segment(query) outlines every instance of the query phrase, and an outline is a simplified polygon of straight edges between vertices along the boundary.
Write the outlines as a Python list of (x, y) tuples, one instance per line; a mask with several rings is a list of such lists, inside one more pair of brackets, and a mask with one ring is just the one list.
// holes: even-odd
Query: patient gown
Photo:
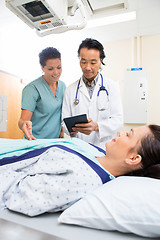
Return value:
[(0, 208), (5, 208), (31, 216), (35, 216), (47, 212), (51, 212), (62, 211), (78, 200), (104, 183), (114, 178), (113, 176), (102, 167), (96, 159), (95, 156), (102, 156), (105, 154), (95, 147), (78, 139), (59, 140), (55, 139), (50, 141), (44, 140), (29, 141), (27, 140), (17, 140), (19, 143), (13, 140), (12, 145), (12, 150), (8, 150), (7, 154), (0, 154)]

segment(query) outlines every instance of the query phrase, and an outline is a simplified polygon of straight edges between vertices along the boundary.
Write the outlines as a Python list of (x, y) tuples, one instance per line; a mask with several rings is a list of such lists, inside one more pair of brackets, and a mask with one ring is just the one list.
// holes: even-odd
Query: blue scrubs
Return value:
[(56, 94), (56, 99), (46, 81), (42, 78), (44, 77), (39, 77), (39, 78), (35, 80), (30, 83), (23, 89), (22, 96), (22, 109), (28, 110), (33, 112), (32, 119), (31, 117), (32, 125), (32, 135), (38, 139), (42, 139), (46, 138), (49, 139), (54, 138), (58, 138), (61, 130), (61, 113), (63, 97), (66, 86), (65, 85), (60, 79), (58, 83)]

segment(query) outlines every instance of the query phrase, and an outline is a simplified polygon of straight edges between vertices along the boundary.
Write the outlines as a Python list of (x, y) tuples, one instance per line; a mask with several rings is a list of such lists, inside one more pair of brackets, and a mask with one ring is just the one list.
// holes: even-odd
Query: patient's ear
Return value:
[(139, 165), (137, 164), (141, 163), (142, 158), (141, 155), (137, 154), (133, 156), (129, 156), (131, 157), (125, 159), (125, 162), (130, 165)]

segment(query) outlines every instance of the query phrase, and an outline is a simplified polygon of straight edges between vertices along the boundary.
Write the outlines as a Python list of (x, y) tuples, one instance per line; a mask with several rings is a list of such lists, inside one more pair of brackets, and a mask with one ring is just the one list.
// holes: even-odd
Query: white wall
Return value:
[(35, 30), (31, 29), (25, 24), (19, 20), (16, 22), (6, 24), (4, 28), (0, 28), (0, 69), (4, 71), (9, 72), (13, 74), (22, 78), (25, 83), (29, 82), (40, 76), (42, 73), (39, 63), (38, 55), (40, 51), (47, 47), (52, 46), (57, 48), (61, 52), (62, 56), (62, 65), (63, 69), (61, 79), (68, 85), (76, 79), (80, 77), (81, 72), (78, 59), (77, 53), (78, 47), (82, 40), (87, 37), (92, 37), (91, 33), (89, 35), (80, 30), (74, 31), (69, 31), (64, 33), (58, 34), (54, 34), (43, 37), (37, 36)]
[(0, 36), (1, 34), (0, 43), (0, 69), (6, 71), (23, 78), (25, 82), (29, 82), (33, 80), (42, 74), (39, 62), (38, 53), (43, 49), (50, 46), (56, 47), (62, 54), (63, 73), (62, 78), (67, 84), (71, 77), (74, 81), (76, 73), (75, 68), (77, 68), (78, 61), (77, 54), (77, 48), (80, 41), (77, 34), (73, 34), (72, 32), (69, 32), (57, 35), (50, 35), (42, 38), (37, 36), (34, 30), (23, 24), (18, 26), (12, 25), (7, 27), (4, 29), (0, 29)]
[(148, 69), (149, 87), (148, 85), (149, 90), (148, 95), (148, 119), (149, 123), (155, 123), (160, 124), (160, 109), (159, 105), (160, 101), (160, 35), (156, 35), (154, 36), (150, 36), (143, 38), (142, 43), (142, 48), (143, 56), (142, 60), (143, 62), (143, 66), (147, 68)]
[[(133, 67), (142, 67), (146, 69), (148, 74), (148, 95), (147, 118), (147, 123), (150, 124), (154, 123), (156, 124), (160, 124), (160, 110), (159, 106), (160, 98), (160, 73), (159, 69), (160, 65), (160, 35), (154, 35), (152, 36), (144, 36), (140, 38), (140, 64), (141, 65), (137, 66), (135, 59), (135, 64), (133, 64), (133, 60), (136, 55), (136, 46), (133, 50), (133, 39), (122, 40), (106, 43), (104, 43), (107, 55), (106, 63), (106, 69), (103, 70), (105, 74), (114, 80), (119, 82), (121, 90), (122, 98), (123, 101), (123, 82), (126, 69)], [(125, 128), (129, 128), (135, 125), (125, 124)]]

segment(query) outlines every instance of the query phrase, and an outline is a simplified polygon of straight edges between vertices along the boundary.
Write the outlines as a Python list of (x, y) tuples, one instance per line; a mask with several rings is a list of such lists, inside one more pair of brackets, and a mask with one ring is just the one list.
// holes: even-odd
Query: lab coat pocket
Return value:
[(108, 108), (109, 109), (99, 110), (99, 120), (105, 119), (109, 118), (110, 114), (110, 109)]
[(101, 91), (101, 94), (98, 96), (97, 101), (97, 106), (99, 113), (99, 118), (102, 119), (108, 118), (110, 113), (109, 103), (109, 99), (105, 91)]

